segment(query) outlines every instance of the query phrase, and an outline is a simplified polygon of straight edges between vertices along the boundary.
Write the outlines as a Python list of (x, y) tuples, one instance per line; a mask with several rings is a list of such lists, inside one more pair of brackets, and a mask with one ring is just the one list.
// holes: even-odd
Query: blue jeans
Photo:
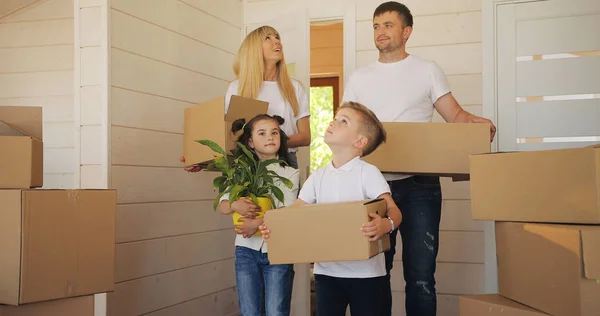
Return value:
[(236, 246), (235, 255), (235, 259), (236, 279), (238, 292), (239, 304), (242, 316), (261, 316), (266, 312), (266, 316), (288, 316), (290, 313), (292, 289), (294, 273), (292, 264), (279, 265), (270, 265), (266, 254), (246, 247)]
[[(404, 277), (406, 283), (405, 290), (405, 304), (407, 316), (435, 316), (437, 307), (435, 281), (436, 261), (439, 244), (439, 227), (441, 215), (442, 196), (439, 177), (421, 176), (414, 176), (410, 178), (389, 182), (393, 198), (402, 213), (403, 219), (398, 229), (391, 233), (391, 248), (385, 254), (388, 279), (393, 265), (393, 260), (395, 253), (397, 231), (399, 230), (402, 238), (402, 258)], [(387, 310), (391, 316), (391, 303)], [(391, 283), (389, 294), (391, 298)]]

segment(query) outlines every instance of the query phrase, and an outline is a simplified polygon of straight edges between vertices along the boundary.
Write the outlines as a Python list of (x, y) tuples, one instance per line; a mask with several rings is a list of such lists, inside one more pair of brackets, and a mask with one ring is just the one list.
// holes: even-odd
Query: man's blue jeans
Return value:
[(267, 254), (246, 247), (236, 246), (235, 255), (235, 259), (236, 279), (238, 292), (239, 304), (242, 316), (261, 316), (265, 310), (267, 316), (288, 316), (290, 313), (291, 303), (292, 287), (294, 275), (293, 265), (289, 264), (281, 265), (270, 265), (268, 259)]
[[(389, 182), (393, 199), (403, 214), (403, 219), (398, 229), (391, 233), (391, 249), (385, 253), (388, 278), (392, 269), (395, 252), (397, 231), (399, 230), (402, 238), (402, 258), (404, 277), (406, 283), (405, 290), (406, 297), (405, 302), (407, 316), (435, 316), (437, 307), (435, 281), (436, 261), (439, 243), (439, 228), (441, 213), (442, 196), (439, 177), (421, 176), (415, 176), (408, 178)], [(388, 310), (391, 316), (391, 305)]]

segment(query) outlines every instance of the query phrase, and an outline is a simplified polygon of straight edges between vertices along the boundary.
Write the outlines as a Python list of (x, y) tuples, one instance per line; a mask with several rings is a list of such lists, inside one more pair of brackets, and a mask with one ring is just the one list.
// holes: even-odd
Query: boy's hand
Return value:
[(264, 223), (263, 224), (259, 226), (259, 228), (263, 237), (263, 239), (264, 239), (266, 243), (270, 237), (270, 231)]
[(244, 217), (252, 219), (256, 218), (256, 213), (261, 209), (256, 205), (255, 205), (251, 199), (247, 198), (243, 198), (233, 202), (231, 205), (231, 210), (232, 210), (237, 213)]
[(234, 229), (236, 233), (241, 235), (245, 238), (247, 238), (251, 237), (258, 231), (258, 227), (261, 220), (256, 220), (244, 218), (243, 217), (238, 220), (238, 222), (242, 222), (242, 224), (240, 225), (234, 225)]
[(386, 218), (382, 218), (377, 214), (373, 213), (369, 213), (369, 217), (373, 219), (369, 222), (362, 225), (361, 230), (363, 233), (363, 235), (369, 237), (369, 241), (374, 241), (379, 240), (382, 236), (391, 231), (391, 225), (390, 221)]
[[(191, 165), (193, 166), (185, 167), (184, 166), (184, 170), (188, 172), (197, 172), (203, 170), (203, 168), (201, 166), (197, 165)], [(180, 157), (180, 162), (184, 163), (185, 161), (184, 155)]]

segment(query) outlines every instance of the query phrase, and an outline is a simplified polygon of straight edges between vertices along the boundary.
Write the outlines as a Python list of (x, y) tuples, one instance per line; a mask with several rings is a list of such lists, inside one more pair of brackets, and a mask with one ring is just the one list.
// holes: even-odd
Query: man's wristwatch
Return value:
[(388, 216), (387, 218), (388, 218), (391, 224), (391, 229), (389, 233), (391, 234), (394, 230), (395, 229), (395, 225), (393, 220), (392, 218)]

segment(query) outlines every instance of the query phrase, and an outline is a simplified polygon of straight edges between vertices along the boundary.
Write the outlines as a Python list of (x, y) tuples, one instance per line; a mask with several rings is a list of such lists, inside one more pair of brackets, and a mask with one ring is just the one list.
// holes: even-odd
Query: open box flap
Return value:
[(247, 122), (254, 117), (259, 114), (266, 114), (268, 110), (268, 104), (270, 103), (250, 98), (247, 98), (235, 95), (232, 95), (231, 97), (227, 114), (225, 116), (225, 121), (232, 122), (236, 120), (241, 118), (245, 118)]
[(43, 140), (42, 117), (42, 107), (18, 106), (0, 106), (0, 121), (25, 134), (41, 141)]
[(28, 136), (27, 134), (16, 127), (12, 125), (1, 120), (0, 121), (0, 136)]

